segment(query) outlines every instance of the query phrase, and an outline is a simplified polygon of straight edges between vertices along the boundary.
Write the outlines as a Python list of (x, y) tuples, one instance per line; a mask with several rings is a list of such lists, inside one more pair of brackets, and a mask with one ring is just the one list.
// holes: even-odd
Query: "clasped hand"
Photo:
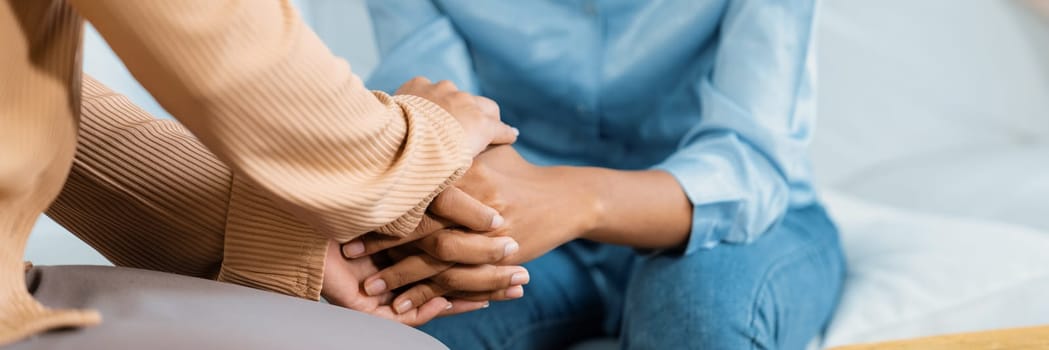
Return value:
[[(486, 307), (488, 302), (521, 298), (530, 279), (528, 271), (519, 265), (579, 236), (594, 224), (588, 220), (596, 208), (584, 182), (576, 181), (568, 169), (537, 167), (524, 160), (510, 146), (493, 146), (514, 139), (493, 131), (491, 140), (484, 141), (488, 149), (477, 156), (465, 176), (434, 199), (419, 226), (406, 237), (394, 238), (377, 234), (370, 234), (340, 246), (333, 242), (330, 246), (322, 292), (327, 299), (336, 304), (396, 320), (409, 325), (420, 325), (435, 317), (471, 311)], [(449, 83), (432, 84), (416, 78), (397, 91), (426, 98), (439, 104), (459, 119), (458, 113), (486, 113), (498, 120), (498, 107), (490, 100), (461, 93), (444, 96), (458, 100), (453, 103), (444, 98), (425, 95), (455, 88)], [(472, 99), (475, 103), (468, 109), (465, 99)], [(469, 135), (470, 127), (463, 125)]]

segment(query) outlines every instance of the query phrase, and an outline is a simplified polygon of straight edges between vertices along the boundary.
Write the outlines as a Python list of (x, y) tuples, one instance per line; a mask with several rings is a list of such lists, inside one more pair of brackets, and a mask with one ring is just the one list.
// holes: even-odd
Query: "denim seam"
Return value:
[(770, 278), (790, 263), (812, 257), (821, 253), (832, 244), (826, 243), (818, 246), (799, 248), (776, 261), (766, 271), (762, 277), (762, 285), (755, 291), (750, 316), (748, 333), (751, 343), (751, 349), (757, 349), (756, 334), (755, 324), (760, 304), (764, 299), (762, 298), (771, 287)]

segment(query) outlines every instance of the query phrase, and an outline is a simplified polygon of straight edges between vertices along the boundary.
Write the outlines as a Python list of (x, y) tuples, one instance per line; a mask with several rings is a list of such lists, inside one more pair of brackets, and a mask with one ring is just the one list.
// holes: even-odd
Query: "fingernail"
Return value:
[(490, 303), (486, 301), (486, 302), (483, 303), (482, 308), (488, 308), (490, 305)]
[(449, 304), (448, 302), (445, 308), (445, 310), (449, 310), (453, 308), (453, 303), (449, 302)]
[(501, 215), (497, 214), (493, 217), (491, 224), (491, 229), (496, 229), (500, 227), (505, 223), (505, 220)]
[(401, 314), (410, 310), (412, 306), (412, 301), (407, 299), (400, 302), (394, 307), (395, 311), (399, 314)]
[(517, 272), (511, 275), (511, 285), (516, 286), (527, 284), (529, 280), (529, 275), (527, 271), (523, 272)]
[(374, 296), (379, 294), (385, 291), (387, 286), (386, 282), (380, 278), (367, 283), (365, 287), (365, 290), (369, 295)]
[(514, 253), (519, 250), (519, 244), (511, 238), (508, 238), (509, 242), (507, 242), (504, 246), (504, 257), (510, 256)]
[(505, 295), (508, 298), (518, 298), (523, 297), (524, 292), (522, 286), (515, 286), (506, 290)]
[(515, 136), (519, 136), (520, 132), (516, 127), (511, 127), (515, 135)]
[(365, 248), (364, 243), (358, 240), (354, 240), (342, 246), (343, 253), (345, 257), (350, 258), (355, 258), (365, 253)]

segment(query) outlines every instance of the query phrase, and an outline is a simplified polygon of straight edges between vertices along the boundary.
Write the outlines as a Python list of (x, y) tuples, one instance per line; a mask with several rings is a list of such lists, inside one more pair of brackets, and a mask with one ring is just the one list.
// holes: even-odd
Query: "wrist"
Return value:
[(570, 240), (582, 238), (587, 240), (595, 232), (600, 230), (607, 208), (607, 203), (602, 194), (603, 182), (601, 172), (607, 170), (598, 168), (584, 167), (558, 166), (549, 168), (554, 174), (554, 183), (560, 183), (559, 190), (566, 200), (570, 201), (573, 211), (569, 225), (572, 227)]

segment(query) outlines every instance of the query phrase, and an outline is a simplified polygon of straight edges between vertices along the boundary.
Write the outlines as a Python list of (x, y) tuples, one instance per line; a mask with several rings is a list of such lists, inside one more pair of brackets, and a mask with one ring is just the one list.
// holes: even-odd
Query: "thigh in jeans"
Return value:
[(631, 279), (625, 304), (622, 343), (625, 348), (634, 349), (700, 348), (713, 349), (801, 349), (824, 328), (835, 308), (844, 278), (844, 260), (838, 240), (837, 231), (821, 207), (815, 206), (789, 211), (783, 221), (755, 242), (747, 245), (724, 244), (709, 250), (700, 250), (689, 255), (661, 254), (643, 258)]

